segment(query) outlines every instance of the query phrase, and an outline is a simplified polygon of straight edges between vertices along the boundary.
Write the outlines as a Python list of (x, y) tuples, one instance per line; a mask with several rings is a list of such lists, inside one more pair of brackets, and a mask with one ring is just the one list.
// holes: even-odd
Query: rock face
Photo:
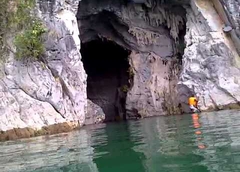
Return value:
[(67, 123), (72, 129), (76, 127), (84, 124), (87, 105), (86, 88), (86, 76), (81, 59), (80, 48), (79, 31), (75, 15), (78, 5), (78, 1), (71, 1), (67, 4), (57, 0), (55, 1), (38, 1), (38, 6), (37, 8), (39, 16), (44, 22), (49, 31), (46, 37), (46, 56), (43, 62), (37, 61), (16, 61), (12, 53), (3, 65), (1, 65), (0, 94), (1, 96), (0, 106), (1, 111), (0, 118), (0, 131), (6, 131), (15, 128), (30, 128), (37, 131), (43, 127), (50, 126), (57, 124)]
[[(136, 113), (142, 116), (147, 116), (162, 115), (167, 113), (166, 109), (166, 105), (173, 104), (177, 108), (177, 102), (170, 102), (173, 98), (177, 81), (175, 76), (179, 73), (178, 63), (173, 64), (172, 62), (178, 62), (177, 57), (183, 53), (184, 43), (183, 38), (185, 30), (186, 10), (178, 3), (173, 2), (178, 13), (174, 13), (170, 6), (152, 1), (147, 1), (143, 3), (123, 3), (123, 1), (104, 1), (98, 2), (94, 0), (80, 2), (79, 9), (77, 16), (79, 24), (80, 36), (82, 42), (85, 43), (99, 38), (103, 38), (114, 41), (119, 45), (130, 51), (129, 62), (133, 76), (127, 96), (126, 105), (127, 113), (131, 116)], [(170, 89), (172, 92), (171, 96), (169, 96)], [(175, 107), (170, 111), (176, 111)]]
[[(93, 0), (81, 2), (77, 16), (80, 24), (81, 36), (83, 42), (87, 42), (95, 39), (98, 37), (103, 37), (114, 41), (120, 45), (132, 51), (129, 60), (134, 75), (131, 88), (128, 92), (126, 107), (129, 113), (133, 112), (145, 116), (159, 115), (173, 113), (178, 113), (180, 106), (183, 111), (188, 112), (187, 98), (193, 93), (199, 97), (200, 101), (200, 106), (202, 110), (216, 109), (223, 109), (229, 107), (238, 107), (239, 97), (239, 56), (238, 52), (239, 38), (237, 37), (239, 30), (239, 1), (204, 0), (178, 1), (158, 1), (154, 0), (144, 1), (132, 1), (125, 4), (121, 2), (107, 1), (97, 2)], [(223, 28), (230, 25), (233, 29), (230, 33), (224, 33)], [(180, 56), (182, 59), (182, 66), (175, 58)], [(91, 23), (97, 23), (93, 27)]]
[(90, 100), (88, 100), (87, 103), (87, 111), (85, 119), (85, 125), (92, 124), (97, 124), (103, 122), (105, 118), (105, 115), (102, 109), (102, 108), (95, 104)]
[(240, 12), (239, 14), (240, 8), (240, 1), (238, 0), (225, 0), (227, 1), (222, 1), (223, 5), (226, 9), (226, 11), (225, 11), (227, 14), (229, 18), (229, 20), (233, 19), (232, 23), (233, 22), (232, 24), (234, 28), (235, 28), (237, 32), (239, 37), (240, 37)]
[[(181, 109), (188, 113), (187, 100), (188, 96), (193, 93), (199, 97), (201, 110), (214, 110), (239, 107), (240, 97), (240, 62), (239, 57), (240, 33), (239, 0), (171, 0), (165, 1), (161, 0), (101, 0), (84, 0), (80, 2), (75, 0), (39, 0), (36, 7), (37, 13), (49, 30), (45, 41), (46, 55), (42, 61), (16, 61), (11, 53), (8, 59), (0, 65), (0, 130), (4, 135), (3, 139), (21, 137), (33, 136), (35, 131), (48, 126), (53, 126), (60, 124), (67, 130), (50, 130), (58, 132), (77, 128), (84, 124), (97, 123), (103, 121), (105, 117), (102, 108), (87, 99), (87, 76), (81, 60), (80, 47), (80, 40), (84, 43), (103, 38), (114, 42), (130, 52), (129, 59), (129, 84), (126, 101), (126, 108), (129, 118), (133, 115), (150, 116), (179, 113)], [(25, 128), (24, 133), (18, 132), (17, 128)], [(229, 32), (224, 32), (223, 27), (229, 27)]]
[(239, 56), (233, 43), (229, 36), (224, 33), (222, 29), (225, 24), (222, 20), (214, 7), (212, 2), (205, 0), (199, 0), (191, 3), (192, 8), (187, 11), (187, 29), (188, 31), (185, 37), (186, 43), (186, 47), (183, 59), (183, 65), (179, 83), (178, 84), (180, 100), (185, 100), (182, 104), (186, 108), (187, 98), (191, 92), (196, 93), (200, 101), (200, 106), (202, 110), (215, 109), (215, 110), (228, 108), (227, 106), (233, 107), (233, 105), (239, 106), (240, 95), (239, 94), (240, 89), (239, 80), (240, 73), (239, 66)]

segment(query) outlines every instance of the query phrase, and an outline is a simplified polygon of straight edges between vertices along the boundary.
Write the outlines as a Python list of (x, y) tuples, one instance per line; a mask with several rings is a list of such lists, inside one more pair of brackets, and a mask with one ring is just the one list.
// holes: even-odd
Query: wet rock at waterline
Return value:
[(85, 125), (93, 124), (97, 124), (103, 122), (105, 119), (105, 115), (101, 107), (97, 105), (90, 100), (88, 100), (87, 103), (88, 103), (87, 106), (87, 112), (85, 118)]
[[(170, 114), (178, 114), (183, 111), (188, 113), (187, 98), (191, 93), (195, 93), (200, 99), (200, 109), (205, 110), (215, 110), (229, 108), (238, 108), (240, 99), (240, 86), (239, 33), (239, 0), (234, 1), (204, 0), (173, 0), (169, 1), (151, 0), (122, 1), (106, 0), (99, 1), (95, 0), (70, 1), (50, 0), (39, 0), (36, 7), (39, 16), (48, 28), (48, 32), (45, 38), (46, 53), (41, 61), (16, 61), (11, 53), (5, 61), (1, 63), (0, 70), (0, 131), (8, 131), (18, 128), (30, 128), (36, 131), (44, 127), (69, 122), (75, 122), (80, 126), (90, 123), (97, 123), (104, 120), (104, 114), (107, 119), (126, 118), (134, 116), (141, 117)], [(119, 59), (119, 64), (125, 64), (119, 70), (106, 73), (100, 72), (98, 77), (94, 77), (86, 68), (87, 64), (91, 69), (91, 64), (96, 58), (101, 61), (106, 56)], [(105, 52), (109, 50), (110, 55), (101, 54), (99, 50), (94, 49), (88, 50), (94, 52), (89, 63), (83, 59), (89, 59), (88, 53), (79, 53), (86, 51), (86, 45), (93, 41), (98, 41), (99, 47), (107, 42), (111, 42), (107, 46)], [(113, 49), (109, 46), (115, 44), (121, 51), (115, 55)], [(227, 32), (223, 31), (228, 25), (233, 28)], [(113, 66), (114, 61), (108, 60), (109, 66)]]

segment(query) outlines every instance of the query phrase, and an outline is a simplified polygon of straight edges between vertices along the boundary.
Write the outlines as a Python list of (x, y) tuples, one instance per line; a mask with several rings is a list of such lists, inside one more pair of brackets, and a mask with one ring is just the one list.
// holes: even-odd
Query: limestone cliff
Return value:
[[(46, 53), (42, 61), (17, 61), (11, 52), (5, 63), (1, 63), (0, 93), (1, 97), (0, 104), (1, 109), (0, 120), (0, 131), (10, 131), (17, 137), (26, 137), (34, 135), (34, 130), (39, 130), (43, 127), (61, 124), (69, 130), (85, 124), (101, 122), (105, 118), (100, 105), (111, 105), (105, 102), (101, 103), (102, 99), (96, 100), (87, 100), (87, 75), (84, 69), (80, 51), (81, 47), (80, 42), (84, 44), (97, 39), (105, 39), (116, 43), (128, 52), (129, 74), (125, 105), (127, 117), (136, 116), (150, 116), (180, 113), (181, 109), (187, 113), (187, 97), (194, 92), (200, 98), (200, 109), (205, 110), (216, 110), (231, 107), (239, 107), (240, 95), (240, 80), (239, 41), (240, 35), (239, 0), (136, 0), (84, 0), (80, 2), (75, 0), (39, 0), (36, 5), (38, 17), (43, 21), (48, 30), (45, 40)], [(9, 139), (7, 132), (2, 132), (1, 139)], [(24, 133), (18, 133), (16, 128), (25, 128)], [(86, 114), (88, 121), (84, 122)], [(65, 131), (60, 129), (54, 132)], [(44, 134), (48, 133), (46, 127)], [(96, 114), (91, 117), (91, 113)]]
[[(239, 107), (239, 93), (240, 89), (239, 84), (239, 55), (237, 52), (237, 43), (234, 44), (233, 38), (231, 32), (238, 31), (240, 30), (236, 27), (229, 33), (224, 33), (223, 29), (227, 23), (222, 16), (225, 12), (218, 9), (215, 5), (216, 5), (215, 1), (199, 0), (197, 1), (192, 1), (191, 8), (193, 10), (188, 10), (187, 18), (187, 33), (185, 37), (186, 45), (183, 61), (182, 73), (181, 73), (178, 91), (180, 95), (180, 100), (186, 100), (187, 92), (193, 92), (197, 94), (200, 100), (200, 105), (202, 110), (215, 110), (228, 108)], [(217, 5), (225, 5), (221, 3)], [(236, 5), (239, 2), (235, 1)], [(231, 18), (231, 15), (227, 16)]]
[[(79, 34), (78, 27), (75, 15), (78, 5), (78, 1), (72, 1), (67, 4), (63, 1), (51, 1), (39, 0), (36, 5), (37, 13), (48, 29), (45, 43), (46, 47), (46, 51), (44, 61), (18, 61), (14, 59), (14, 54), (10, 54), (8, 59), (1, 66), (1, 81), (0, 85), (1, 91), (1, 99), (0, 104), (1, 108), (0, 123), (0, 131), (10, 131), (10, 134), (2, 132), (1, 139), (9, 139), (19, 137), (27, 137), (35, 134), (30, 130), (39, 130), (43, 127), (59, 124), (61, 127), (68, 126), (68, 130), (83, 125), (85, 118), (87, 104), (86, 87), (86, 77), (81, 60)], [(24, 130), (17, 131), (22, 128), (31, 128)], [(60, 129), (59, 132), (66, 130)]]

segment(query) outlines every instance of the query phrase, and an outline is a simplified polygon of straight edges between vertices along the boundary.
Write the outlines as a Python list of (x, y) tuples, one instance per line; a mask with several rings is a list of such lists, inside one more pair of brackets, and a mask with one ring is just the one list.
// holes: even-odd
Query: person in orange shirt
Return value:
[(198, 107), (198, 102), (197, 98), (193, 95), (191, 97), (190, 96), (188, 100), (189, 106), (192, 112), (201, 112)]

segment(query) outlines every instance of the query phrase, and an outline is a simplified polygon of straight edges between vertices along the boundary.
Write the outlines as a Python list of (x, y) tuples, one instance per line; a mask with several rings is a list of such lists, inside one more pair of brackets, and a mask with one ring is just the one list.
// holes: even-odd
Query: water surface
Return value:
[(240, 111), (222, 111), (213, 113), (204, 113), (199, 116), (186, 115), (150, 118), (142, 120), (117, 123), (111, 123), (85, 127), (81, 130), (59, 135), (46, 136), (0, 143), (0, 171), (3, 172), (236, 172), (240, 171)]

